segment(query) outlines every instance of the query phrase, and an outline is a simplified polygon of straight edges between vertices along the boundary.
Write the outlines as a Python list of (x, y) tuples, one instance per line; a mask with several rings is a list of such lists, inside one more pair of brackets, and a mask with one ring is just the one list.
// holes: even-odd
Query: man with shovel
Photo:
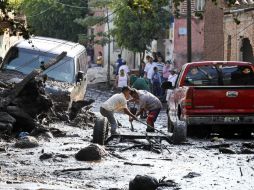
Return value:
[(107, 117), (108, 120), (111, 125), (111, 135), (115, 135), (120, 134), (116, 132), (118, 125), (116, 120), (114, 116), (114, 112), (123, 112), (128, 115), (133, 119), (137, 120), (136, 116), (131, 113), (127, 106), (127, 100), (129, 99), (130, 93), (132, 89), (130, 87), (126, 86), (122, 88), (122, 92), (114, 95), (111, 97), (101, 105), (100, 109), (100, 113), (105, 117)]
[[(154, 126), (154, 124), (159, 114), (162, 107), (161, 101), (155, 96), (149, 92), (145, 90), (138, 90), (132, 89), (130, 93), (130, 94), (133, 98), (132, 102), (133, 101), (134, 101), (140, 105), (140, 108), (136, 114), (136, 117), (140, 115), (143, 111), (148, 111), (148, 116), (146, 121), (147, 125), (147, 127), (146, 131), (149, 132), (153, 132), (155, 131)], [(133, 118), (129, 118), (130, 122), (134, 121), (133, 120)]]

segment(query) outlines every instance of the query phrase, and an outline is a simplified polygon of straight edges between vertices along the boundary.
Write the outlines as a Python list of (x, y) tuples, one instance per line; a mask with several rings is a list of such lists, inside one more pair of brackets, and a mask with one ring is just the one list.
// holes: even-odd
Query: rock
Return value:
[(235, 154), (237, 153), (233, 150), (229, 148), (220, 147), (219, 150), (220, 153), (229, 154)]
[(7, 113), (5, 112), (0, 112), (0, 122), (7, 123), (11, 123), (12, 124), (16, 122), (16, 119)]
[(75, 156), (76, 159), (80, 161), (90, 161), (101, 160), (102, 158), (103, 157), (107, 155), (107, 154), (106, 150), (102, 147), (96, 144), (90, 144), (89, 146), (85, 148), (80, 150)]
[(56, 128), (51, 128), (49, 129), (51, 133), (52, 133), (54, 137), (65, 137), (66, 136), (66, 132), (64, 132)]
[(244, 147), (254, 149), (254, 143), (252, 142), (243, 142), (242, 145)]
[(0, 132), (6, 131), (9, 135), (10, 134), (13, 128), (13, 125), (10, 123), (6, 123), (0, 122)]
[(43, 160), (48, 159), (53, 157), (53, 154), (51, 153), (46, 153), (42, 154), (39, 158), (41, 160)]
[(211, 142), (221, 142), (221, 143), (225, 141), (223, 140), (225, 139), (217, 137), (213, 137), (211, 140)]
[(254, 150), (249, 149), (247, 148), (243, 148), (240, 153), (243, 154), (254, 154)]
[(192, 178), (201, 176), (201, 174), (194, 172), (190, 172), (185, 176), (182, 178)]
[(150, 176), (144, 175), (145, 176), (137, 175), (134, 179), (130, 181), (129, 186), (129, 190), (156, 190), (156, 187), (157, 189), (159, 183), (158, 182), (156, 178)]
[(21, 139), (20, 139), (15, 143), (15, 147), (18, 148), (33, 148), (39, 146), (39, 144), (36, 138), (31, 136), (26, 136), (25, 138)]

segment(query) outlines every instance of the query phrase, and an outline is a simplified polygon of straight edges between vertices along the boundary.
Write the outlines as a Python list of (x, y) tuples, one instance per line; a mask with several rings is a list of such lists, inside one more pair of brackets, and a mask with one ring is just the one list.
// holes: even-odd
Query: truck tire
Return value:
[(168, 132), (173, 133), (174, 127), (172, 121), (171, 122), (169, 115), (168, 118)]
[(96, 143), (101, 145), (105, 145), (104, 144), (108, 136), (109, 126), (107, 119), (104, 117), (99, 116), (101, 117), (96, 117), (95, 123), (93, 131), (93, 141), (91, 142)]
[(173, 129), (173, 134), (172, 139), (174, 144), (178, 144), (182, 143), (186, 141), (187, 133), (187, 126), (185, 122), (181, 121), (177, 121), (176, 124)]

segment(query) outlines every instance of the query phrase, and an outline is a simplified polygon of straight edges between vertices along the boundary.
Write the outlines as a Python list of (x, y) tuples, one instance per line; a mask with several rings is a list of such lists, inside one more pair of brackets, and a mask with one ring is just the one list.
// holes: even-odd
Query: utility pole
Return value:
[(187, 0), (187, 62), (191, 62), (192, 60), (192, 42), (191, 27), (191, 0)]
[(107, 82), (109, 88), (110, 86), (110, 44), (111, 46), (110, 40), (111, 42), (110, 37), (110, 30), (109, 32), (110, 28), (109, 23), (109, 18), (108, 7), (106, 8), (107, 14), (107, 22), (108, 36), (108, 63), (107, 67), (108, 65), (107, 70)]

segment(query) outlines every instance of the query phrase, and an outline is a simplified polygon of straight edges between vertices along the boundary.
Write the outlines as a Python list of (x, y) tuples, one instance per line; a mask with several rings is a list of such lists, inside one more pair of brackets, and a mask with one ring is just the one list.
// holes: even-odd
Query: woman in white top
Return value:
[(119, 75), (117, 75), (116, 80), (116, 85), (115, 83), (116, 88), (121, 89), (123, 87), (128, 86), (129, 80), (128, 74), (126, 73), (124, 69), (122, 69), (119, 71)]

